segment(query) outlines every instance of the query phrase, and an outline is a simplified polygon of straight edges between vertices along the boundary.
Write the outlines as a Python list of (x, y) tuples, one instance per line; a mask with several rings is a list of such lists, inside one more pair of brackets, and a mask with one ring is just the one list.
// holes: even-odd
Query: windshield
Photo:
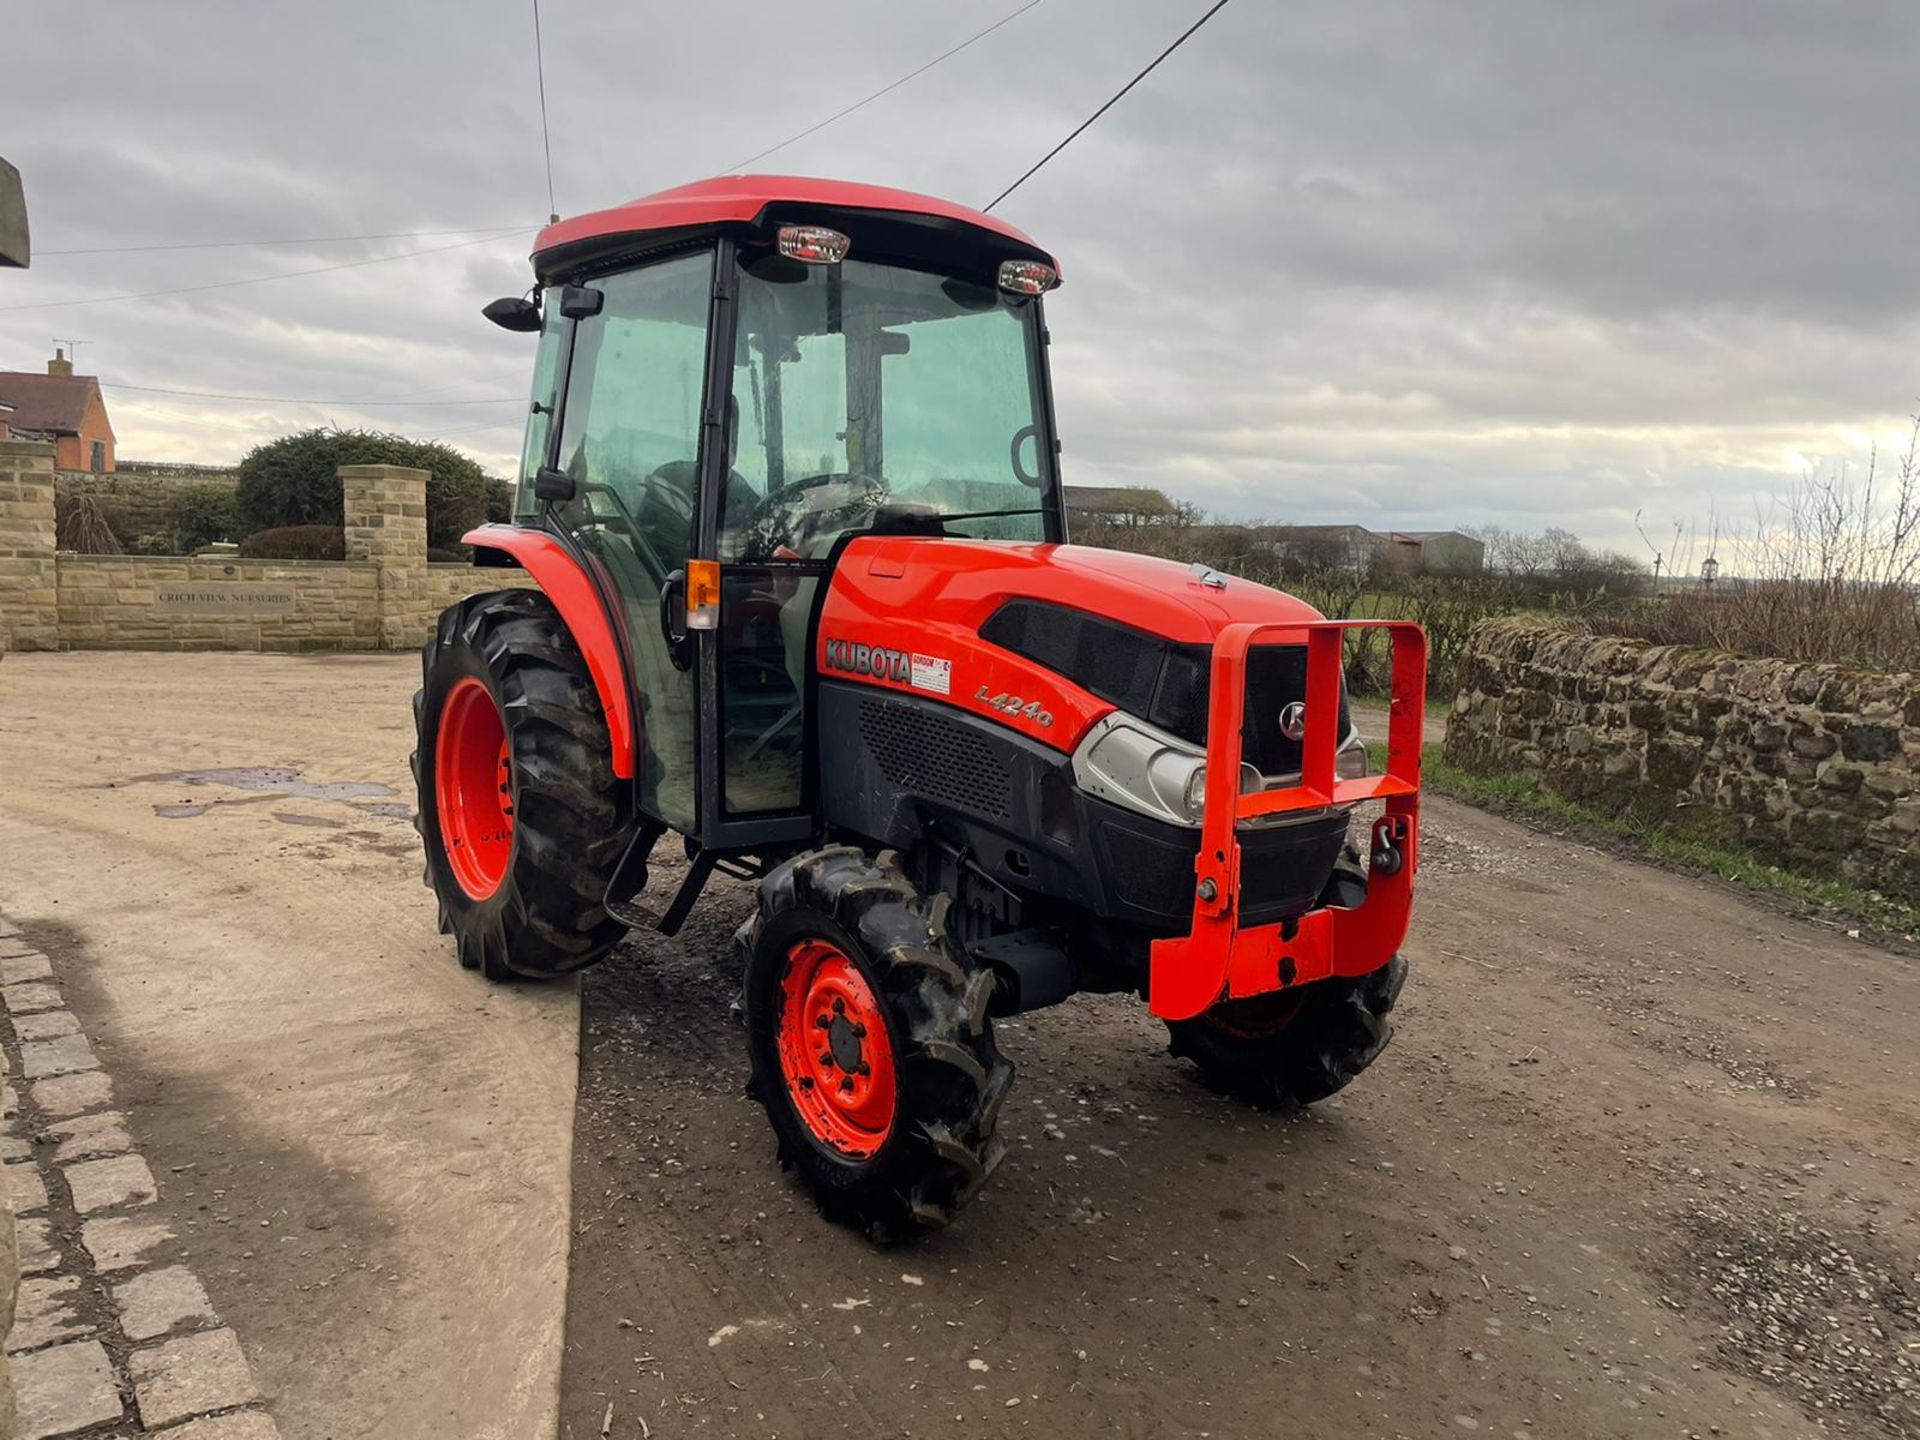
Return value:
[(726, 560), (822, 559), (844, 533), (872, 527), (883, 510), (904, 517), (941, 515), (945, 534), (1009, 540), (1044, 540), (1043, 507), (1049, 504), (1033, 304), (990, 287), (893, 266), (855, 261), (820, 267), (764, 255), (742, 257), (730, 413), (731, 466), (722, 503), (721, 554)]

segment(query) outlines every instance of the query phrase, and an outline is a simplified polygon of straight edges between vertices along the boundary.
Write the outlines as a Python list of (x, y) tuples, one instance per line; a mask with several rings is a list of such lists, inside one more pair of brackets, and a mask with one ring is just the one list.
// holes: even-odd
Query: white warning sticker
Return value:
[(947, 659), (913, 653), (911, 657), (910, 682), (913, 687), (944, 695), (951, 693), (952, 662)]

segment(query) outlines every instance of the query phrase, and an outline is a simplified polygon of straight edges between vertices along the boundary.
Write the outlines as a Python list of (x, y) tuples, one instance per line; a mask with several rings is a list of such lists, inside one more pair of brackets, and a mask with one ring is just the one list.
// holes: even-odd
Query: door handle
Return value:
[(661, 632), (671, 664), (681, 671), (690, 670), (692, 662), (690, 636), (683, 625), (676, 625), (676, 611), (684, 618), (686, 573), (684, 569), (675, 569), (668, 574), (661, 588), (659, 604), (659, 620)]

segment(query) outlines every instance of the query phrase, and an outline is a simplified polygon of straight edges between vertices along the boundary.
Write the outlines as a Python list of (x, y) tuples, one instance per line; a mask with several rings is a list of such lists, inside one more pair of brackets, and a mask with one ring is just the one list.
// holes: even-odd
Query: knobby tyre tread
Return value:
[[(990, 972), (973, 964), (947, 934), (945, 897), (923, 898), (888, 852), (876, 857), (851, 846), (806, 852), (776, 868), (761, 884), (757, 909), (735, 936), (745, 978), (743, 1000), (752, 1070), (748, 1091), (768, 1110), (783, 1167), (801, 1171), (824, 1215), (886, 1243), (944, 1225), (979, 1192), (1004, 1156), (994, 1128), (1013, 1080), (1013, 1066), (997, 1051), (987, 1010), (994, 984)], [(820, 934), (857, 948), (857, 960), (888, 1013), (898, 1065), (898, 1101), (892, 1133), (874, 1156), (858, 1162), (832, 1153), (805, 1128), (789, 1099), (776, 1047), (781, 982), (789, 948), (797, 939)]]
[(1349, 1085), (1382, 1054), (1394, 1031), (1389, 1018), (1408, 973), (1404, 958), (1396, 955), (1384, 966), (1364, 976), (1317, 981), (1290, 995), (1284, 992), (1224, 1004), (1191, 1019), (1168, 1022), (1170, 1053), (1191, 1061), (1208, 1087), (1267, 1109), (1317, 1103)]
[[(631, 786), (613, 774), (610, 731), (582, 654), (551, 602), (540, 591), (520, 589), (474, 595), (445, 610), (422, 650), (422, 686), (414, 698), (417, 745), (410, 759), (418, 799), (414, 820), (426, 853), (425, 880), (438, 899), (440, 930), (453, 936), (460, 963), (496, 980), (564, 975), (600, 960), (627, 931), (602, 905), (606, 884), (635, 829)], [(507, 733), (511, 766), (513, 841), (506, 882), (487, 900), (476, 901), (452, 878), (435, 812), (433, 767), (439, 703), (453, 683), (467, 676), (481, 679), (495, 696)]]

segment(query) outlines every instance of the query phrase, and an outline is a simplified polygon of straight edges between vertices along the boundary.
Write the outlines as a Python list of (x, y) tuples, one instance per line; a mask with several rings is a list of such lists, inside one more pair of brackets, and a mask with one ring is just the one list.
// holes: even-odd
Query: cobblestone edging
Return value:
[(154, 1210), (158, 1187), (147, 1161), (134, 1149), (125, 1114), (114, 1108), (111, 1081), (62, 996), (49, 959), (0, 916), (0, 1037), (11, 1073), (0, 1089), (0, 1165), (15, 1211), (21, 1276), (12, 1329), (6, 1340), (17, 1410), (17, 1440), (164, 1435), (169, 1440), (277, 1440), (279, 1431), (266, 1412), (234, 1331), (222, 1326), (197, 1276), (185, 1264), (154, 1264), (154, 1253), (174, 1237)]

